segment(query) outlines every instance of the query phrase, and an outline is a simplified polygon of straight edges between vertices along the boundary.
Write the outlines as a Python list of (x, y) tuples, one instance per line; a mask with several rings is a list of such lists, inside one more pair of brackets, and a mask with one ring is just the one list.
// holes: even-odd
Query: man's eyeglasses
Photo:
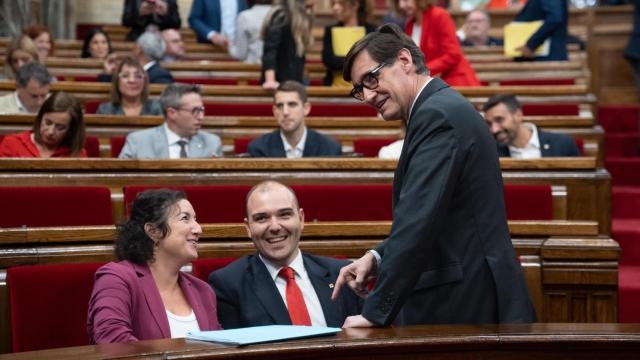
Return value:
[(380, 70), (387, 64), (385, 63), (381, 63), (373, 69), (367, 73), (362, 77), (362, 83), (353, 87), (351, 91), (351, 96), (360, 101), (365, 101), (364, 92), (364, 88), (371, 90), (377, 89), (379, 83), (378, 78)]
[(198, 117), (200, 114), (204, 114), (205, 112), (205, 107), (195, 107), (190, 109), (186, 108), (178, 108), (177, 110), (190, 112), (194, 117)]

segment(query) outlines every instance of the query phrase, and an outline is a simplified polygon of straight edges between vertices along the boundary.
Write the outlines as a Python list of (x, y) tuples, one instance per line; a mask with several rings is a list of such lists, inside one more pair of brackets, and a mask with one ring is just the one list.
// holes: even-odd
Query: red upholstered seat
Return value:
[(97, 76), (95, 75), (74, 75), (73, 77), (73, 81), (78, 82), (96, 82), (97, 80)]
[(203, 85), (238, 85), (238, 80), (231, 78), (213, 78), (191, 77), (174, 77), (176, 82), (192, 84)]
[(100, 101), (96, 100), (89, 100), (84, 102), (84, 112), (87, 114), (95, 114), (100, 104)]
[(640, 266), (625, 266), (621, 265), (619, 268), (619, 274), (618, 309), (618, 321), (622, 323), (640, 323), (640, 311), (639, 307), (640, 301)]
[(498, 82), (502, 86), (516, 86), (537, 85), (575, 85), (575, 79), (519, 79), (517, 80), (505, 80)]
[(87, 153), (87, 156), (90, 157), (94, 158), (96, 157), (100, 157), (99, 140), (96, 136), (87, 136), (86, 139), (85, 143), (85, 147), (84, 147)]
[(553, 217), (552, 191), (550, 185), (518, 185), (506, 184), (504, 187), (504, 193), (507, 216), (508, 220), (551, 220)]
[(523, 104), (522, 107), (523, 114), (528, 116), (543, 115), (570, 115), (575, 116), (579, 115), (579, 106), (576, 104)]
[(106, 187), (42, 186), (44, 187), (0, 187), (0, 197), (4, 206), (0, 206), (0, 227), (15, 227), (72, 226), (95, 225), (106, 225), (113, 224), (110, 189)]
[(612, 132), (636, 132), (640, 131), (640, 105), (600, 105), (598, 108), (598, 116), (597, 118), (599, 123), (607, 133)]
[[(197, 215), (198, 222), (203, 223), (238, 223), (243, 222), (245, 215), (245, 196), (252, 186), (246, 185), (221, 185), (217, 186), (178, 186), (169, 188), (184, 190)], [(147, 189), (161, 188), (157, 186), (128, 186), (124, 188), (124, 198), (126, 206), (126, 213), (129, 217), (131, 206), (137, 194)]]
[[(206, 116), (273, 116), (272, 107), (272, 103), (229, 103), (208, 102), (204, 103)], [(334, 103), (317, 103), (313, 102), (309, 116), (357, 117), (368, 117), (377, 116), (377, 112), (371, 107), (365, 104), (355, 103), (338, 104)], [(274, 129), (276, 125), (274, 118)]]
[(223, 268), (227, 265), (236, 260), (236, 258), (209, 258), (205, 259), (197, 259), (192, 262), (192, 270), (191, 274), (200, 279), (206, 282), (207, 281), (210, 273), (219, 269)]
[(614, 157), (613, 156), (605, 158), (605, 168), (611, 173), (612, 179), (612, 185), (622, 185), (637, 186), (640, 182), (640, 157)]
[(89, 264), (65, 264), (11, 267), (7, 271), (7, 283), (9, 291), (12, 340), (12, 348), (14, 352), (28, 351), (62, 347), (89, 345), (89, 339), (87, 333), (87, 318), (88, 304), (93, 286), (95, 272), (103, 263), (91, 263)]
[(377, 111), (372, 107), (363, 103), (349, 103), (345, 104), (325, 103), (312, 103), (311, 110), (309, 116), (351, 117), (374, 117), (378, 115)]
[(382, 221), (392, 219), (392, 184), (383, 185), (294, 185), (290, 187), (296, 192), (300, 205), (305, 211), (305, 221), (309, 222), (316, 221)]
[(620, 156), (627, 157), (640, 156), (640, 132), (605, 133), (605, 150), (606, 156)]
[(255, 138), (251, 137), (243, 137), (239, 138), (235, 138), (234, 141), (234, 154), (240, 154), (247, 153), (248, 151), (248, 144)]
[(110, 138), (110, 143), (111, 157), (117, 158), (119, 155), (126, 141), (126, 137), (124, 136), (114, 136)]
[(398, 139), (392, 138), (360, 138), (353, 141), (354, 150), (352, 152), (361, 154), (365, 157), (377, 157), (380, 149), (385, 146), (391, 144)]
[(580, 156), (584, 156), (584, 140), (580, 138), (576, 137), (573, 138), (575, 143), (578, 148)]

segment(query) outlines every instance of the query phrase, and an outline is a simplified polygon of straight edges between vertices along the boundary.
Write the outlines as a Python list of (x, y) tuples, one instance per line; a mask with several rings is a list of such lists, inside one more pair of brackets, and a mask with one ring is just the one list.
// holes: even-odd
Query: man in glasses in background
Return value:
[(174, 83), (167, 86), (161, 94), (160, 101), (165, 119), (163, 124), (152, 128), (133, 132), (128, 135), (124, 146), (118, 158), (130, 159), (135, 158), (203, 158), (218, 157), (222, 155), (222, 149), (220, 137), (201, 130), (205, 110), (199, 87), (194, 85)]
[[(419, 48), (395, 25), (385, 25), (357, 42), (346, 56), (343, 77), (354, 85), (352, 96), (376, 108), (385, 120), (402, 120), (406, 126), (406, 137), (394, 177), (393, 196), (393, 224), (388, 238), (361, 258), (342, 269), (335, 285), (334, 296), (338, 295), (345, 283), (365, 299), (362, 315), (348, 317), (343, 327), (360, 327), (419, 324), (469, 324), (533, 322), (536, 318), (525, 280), (512, 245), (506, 219), (501, 172), (494, 141), (482, 117), (466, 99), (440, 79), (430, 77)], [(377, 276), (374, 289), (367, 295), (367, 282)]]

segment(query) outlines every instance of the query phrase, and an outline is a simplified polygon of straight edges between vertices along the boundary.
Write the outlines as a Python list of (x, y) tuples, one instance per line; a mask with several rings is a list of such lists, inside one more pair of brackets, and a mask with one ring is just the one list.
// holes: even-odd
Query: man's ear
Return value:
[(515, 119), (519, 124), (522, 120), (524, 115), (521, 109), (517, 109), (513, 114)]
[(301, 232), (304, 228), (304, 212), (303, 208), (299, 208), (299, 215), (301, 226), (300, 225)]
[(311, 103), (307, 101), (303, 104), (304, 110), (304, 115), (307, 116), (308, 116), (311, 110)]
[(402, 48), (398, 53), (397, 57), (397, 61), (399, 61), (402, 66), (403, 71), (407, 73), (408, 73), (412, 70), (413, 64), (413, 60), (411, 54), (409, 50), (405, 48)]
[(245, 217), (244, 219), (244, 223), (245, 229), (249, 238), (252, 239), (252, 235), (249, 224), (248, 218)]

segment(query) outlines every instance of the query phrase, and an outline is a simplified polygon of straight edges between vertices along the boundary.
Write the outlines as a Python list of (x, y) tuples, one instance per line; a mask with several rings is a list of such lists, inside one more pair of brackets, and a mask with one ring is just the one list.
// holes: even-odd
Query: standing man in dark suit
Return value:
[(440, 79), (430, 77), (420, 50), (396, 25), (387, 24), (355, 43), (347, 55), (343, 76), (354, 85), (352, 95), (376, 108), (385, 120), (402, 119), (406, 125), (406, 136), (393, 182), (393, 224), (388, 238), (381, 244), (341, 271), (332, 295), (337, 296), (345, 283), (359, 294), (366, 296), (366, 284), (371, 277), (377, 276), (374, 289), (366, 298), (361, 315), (347, 318), (343, 327), (366, 327), (396, 324), (506, 323), (531, 322), (536, 319), (523, 274), (512, 245), (506, 219), (501, 171), (493, 140), (481, 116), (467, 100)]
[(245, 0), (194, 0), (192, 6), (188, 20), (190, 27), (197, 35), (198, 42), (203, 43), (210, 43), (225, 48), (228, 46), (230, 39), (235, 36), (236, 20), (238, 14), (247, 8)]
[(253, 140), (248, 146), (248, 152), (253, 157), (281, 157), (294, 158), (309, 157), (338, 156), (342, 154), (341, 145), (336, 141), (305, 126), (304, 117), (310, 113), (311, 105), (308, 101), (305, 88), (301, 83), (294, 81), (286, 81), (280, 84), (274, 96), (274, 102), (272, 110), (279, 126), (279, 129)]
[(499, 156), (526, 159), (533, 159), (543, 157), (580, 156), (579, 150), (574, 140), (569, 136), (564, 134), (550, 133), (537, 128), (534, 123), (522, 123), (523, 115), (520, 104), (515, 96), (511, 94), (500, 94), (492, 97), (482, 106), (485, 114), (485, 119), (497, 143)]
[[(304, 212), (299, 206), (296, 196), (290, 188), (273, 181), (267, 181), (254, 186), (247, 196), (245, 227), (257, 250), (258, 254), (242, 257), (219, 271), (212, 272), (208, 279), (215, 291), (218, 303), (218, 317), (224, 329), (262, 325), (283, 324), (325, 326), (340, 327), (347, 316), (358, 314), (360, 310), (360, 300), (355, 294), (348, 290), (341, 293), (335, 301), (331, 300), (332, 289), (341, 267), (347, 265), (347, 261), (312, 255), (300, 252), (298, 245), (304, 225)], [(292, 270), (294, 279), (287, 280), (283, 274)], [(299, 295), (295, 295), (296, 287)]]
[[(543, 24), (527, 41), (521, 48), (523, 58), (528, 59), (549, 61), (568, 60), (567, 49), (568, 6), (567, 0), (529, 0), (514, 20), (514, 22), (528, 22), (532, 21), (543, 20)], [(546, 39), (550, 39), (550, 50), (548, 56), (535, 56), (535, 51)]]

